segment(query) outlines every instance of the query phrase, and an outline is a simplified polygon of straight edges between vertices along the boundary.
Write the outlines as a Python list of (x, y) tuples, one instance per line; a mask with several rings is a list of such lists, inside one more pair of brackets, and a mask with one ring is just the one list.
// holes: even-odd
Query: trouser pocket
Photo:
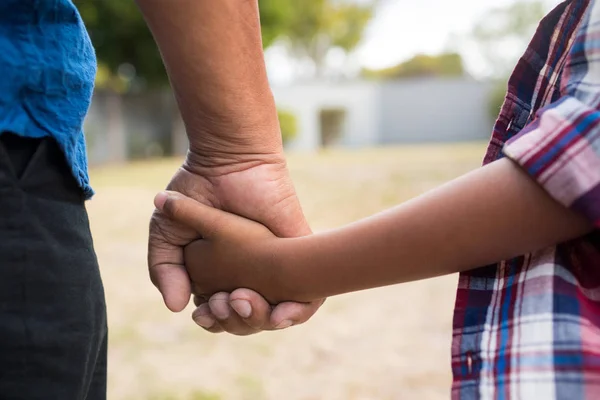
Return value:
[(0, 135), (0, 186), (17, 186), (28, 194), (49, 199), (79, 203), (83, 203), (84, 199), (83, 192), (77, 183), (61, 149), (53, 138), (26, 138), (6, 132)]
[(42, 139), (20, 137), (10, 133), (3, 133), (0, 137), (0, 146), (2, 147), (3, 157), (6, 164), (5, 166), (16, 180), (20, 180), (28, 168), (32, 160), (36, 155), (41, 143)]

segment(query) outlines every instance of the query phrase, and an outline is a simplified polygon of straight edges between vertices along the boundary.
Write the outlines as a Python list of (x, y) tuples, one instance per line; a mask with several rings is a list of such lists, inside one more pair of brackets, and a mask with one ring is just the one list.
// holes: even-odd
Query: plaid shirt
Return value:
[[(509, 260), (461, 274), (459, 281), (454, 319), (452, 354), (453, 384), (452, 399), (600, 399), (600, 230), (587, 236)], [(494, 128), (485, 163), (507, 156), (523, 167), (554, 199), (584, 215), (600, 228), (600, 0), (572, 0), (563, 2), (542, 20), (534, 37), (510, 78), (506, 98)]]

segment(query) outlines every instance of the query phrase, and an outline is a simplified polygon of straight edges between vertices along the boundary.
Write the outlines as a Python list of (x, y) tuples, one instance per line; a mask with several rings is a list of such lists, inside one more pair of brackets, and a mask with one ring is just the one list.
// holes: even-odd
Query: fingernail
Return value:
[(249, 302), (245, 300), (235, 300), (231, 302), (231, 306), (241, 318), (248, 318), (251, 316), (252, 312), (252, 308)]
[(227, 300), (219, 299), (211, 299), (209, 302), (210, 308), (212, 313), (217, 319), (222, 321), (228, 319), (230, 315), (230, 307)]
[(211, 327), (215, 324), (215, 319), (208, 315), (199, 315), (193, 317), (194, 322), (198, 325), (206, 329), (210, 328)]
[(157, 209), (162, 210), (164, 206), (164, 205), (168, 198), (168, 194), (165, 192), (160, 192), (155, 196), (154, 200), (154, 204)]
[(293, 322), (290, 320), (285, 320), (281, 322), (279, 322), (281, 323), (277, 325), (276, 324), (275, 329), (285, 329), (293, 325)]

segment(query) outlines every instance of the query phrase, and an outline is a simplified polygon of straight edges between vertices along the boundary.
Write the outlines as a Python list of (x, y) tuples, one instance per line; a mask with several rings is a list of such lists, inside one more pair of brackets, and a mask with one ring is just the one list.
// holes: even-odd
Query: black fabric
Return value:
[(81, 189), (77, 185), (56, 142), (52, 139), (30, 139), (4, 133), (0, 135), (0, 400), (58, 399), (63, 400), (106, 400), (106, 367), (107, 333), (104, 294)]

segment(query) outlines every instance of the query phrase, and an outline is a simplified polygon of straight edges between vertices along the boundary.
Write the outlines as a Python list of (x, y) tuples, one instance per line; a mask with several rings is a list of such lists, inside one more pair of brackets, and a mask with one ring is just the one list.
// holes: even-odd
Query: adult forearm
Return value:
[(337, 230), (307, 237), (282, 241), (281, 253), (284, 266), (284, 281), (294, 300), (310, 300), (358, 290), (427, 278), (471, 269), (527, 253), (580, 236), (591, 230), (591, 225), (583, 218), (554, 201), (543, 189), (510, 160), (505, 159), (478, 170), (393, 209)]
[(136, 0), (152, 32), (159, 47), (186, 126), (192, 150), (217, 157), (240, 154), (267, 154), (280, 151), (281, 141), (273, 97), (268, 84), (263, 56), (257, 0), (178, 0), (174, 1), (156, 0)]

